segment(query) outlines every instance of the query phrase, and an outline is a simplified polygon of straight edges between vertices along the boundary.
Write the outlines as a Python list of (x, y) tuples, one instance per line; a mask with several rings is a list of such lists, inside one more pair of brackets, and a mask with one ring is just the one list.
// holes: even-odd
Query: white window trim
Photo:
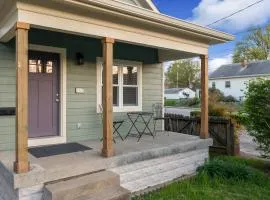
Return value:
[(66, 125), (66, 95), (67, 69), (66, 48), (60, 48), (48, 46), (29, 44), (29, 50), (32, 50), (44, 52), (57, 53), (60, 55), (60, 88), (61, 96), (60, 94), (61, 99), (60, 114), (60, 135), (58, 136), (47, 137), (37, 138), (32, 138), (28, 139), (28, 146), (30, 147), (48, 145), (54, 144), (65, 143), (67, 142)]
[[(123, 98), (120, 98), (119, 101), (119, 106), (114, 106), (113, 108), (113, 112), (129, 112), (142, 111), (142, 62), (131, 61), (125, 60), (121, 60), (115, 59), (114, 61), (114, 65), (117, 66), (123, 67), (124, 66), (132, 66), (137, 67), (138, 71), (138, 106), (123, 106)], [(97, 59), (97, 63), (96, 67), (97, 75), (97, 113), (101, 113), (100, 106), (98, 106), (102, 104), (102, 77), (101, 79), (102, 74), (102, 70), (103, 58), (98, 57)], [(122, 88), (123, 87), (119, 87), (119, 89), (120, 97), (121, 97), (123, 93)]]

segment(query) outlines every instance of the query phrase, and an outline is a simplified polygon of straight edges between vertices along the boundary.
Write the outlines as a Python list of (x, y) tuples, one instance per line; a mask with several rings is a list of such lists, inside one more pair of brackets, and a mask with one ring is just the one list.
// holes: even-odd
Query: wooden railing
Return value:
[[(234, 125), (232, 124), (230, 119), (228, 119), (217, 117), (210, 117), (209, 120), (209, 134), (212, 139), (213, 137), (213, 145), (214, 146), (210, 147), (210, 152), (211, 151), (223, 154), (234, 155), (234, 150), (235, 146), (234, 141)], [(170, 125), (168, 120), (166, 120), (165, 125), (165, 130), (168, 131), (176, 132), (186, 134), (199, 136), (201, 124), (200, 126), (200, 118), (196, 117), (186, 117), (181, 115), (173, 114), (165, 114), (166, 117), (170, 117), (171, 121), (172, 124)]]

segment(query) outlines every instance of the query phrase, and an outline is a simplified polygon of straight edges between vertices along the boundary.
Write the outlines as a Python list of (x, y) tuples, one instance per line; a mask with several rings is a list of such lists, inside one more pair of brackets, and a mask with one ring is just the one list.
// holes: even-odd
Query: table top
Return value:
[(153, 113), (151, 112), (129, 112), (126, 114), (131, 115), (153, 115)]

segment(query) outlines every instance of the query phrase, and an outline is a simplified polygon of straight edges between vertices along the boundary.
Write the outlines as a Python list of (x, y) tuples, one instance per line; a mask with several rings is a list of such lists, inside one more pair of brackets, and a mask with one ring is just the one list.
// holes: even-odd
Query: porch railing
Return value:
[[(209, 134), (212, 139), (213, 137), (213, 146), (210, 147), (210, 151), (223, 154), (234, 155), (235, 149), (234, 151), (235, 145), (234, 134), (234, 126), (231, 122), (231, 120), (219, 117), (210, 117), (209, 120)], [(196, 117), (188, 117), (180, 115), (174, 114), (165, 114), (166, 117), (170, 117), (172, 125), (171, 129), (167, 120), (165, 123), (165, 130), (170, 131), (186, 134), (199, 136), (200, 134), (200, 130), (201, 124), (200, 118)]]

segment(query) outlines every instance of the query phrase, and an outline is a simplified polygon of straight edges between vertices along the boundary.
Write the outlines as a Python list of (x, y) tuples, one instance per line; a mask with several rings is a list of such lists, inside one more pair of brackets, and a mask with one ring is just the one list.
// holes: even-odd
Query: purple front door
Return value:
[(59, 68), (60, 58), (59, 54), (50, 53), (35, 51), (29, 51), (29, 137), (32, 138), (54, 136), (59, 136), (59, 112), (60, 104), (59, 75)]

